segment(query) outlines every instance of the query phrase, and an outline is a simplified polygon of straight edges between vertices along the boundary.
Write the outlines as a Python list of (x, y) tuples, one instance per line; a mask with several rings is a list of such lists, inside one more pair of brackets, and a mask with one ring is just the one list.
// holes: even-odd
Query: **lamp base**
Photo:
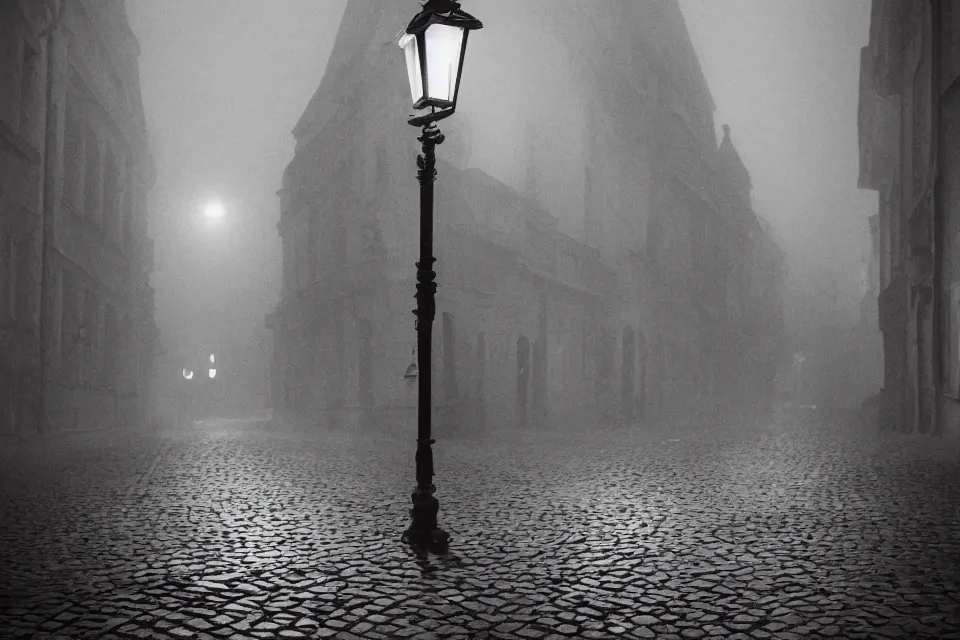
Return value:
[(444, 111), (433, 111), (433, 112), (420, 115), (415, 115), (408, 120), (408, 124), (417, 127), (421, 127), (440, 121), (454, 114), (454, 109), (449, 109)]
[(409, 510), (412, 520), (408, 528), (403, 535), (402, 541), (412, 546), (440, 553), (446, 553), (450, 539), (448, 533), (439, 528), (437, 521), (439, 509), (439, 501), (433, 496), (433, 487), (429, 490), (415, 489), (412, 495), (413, 508)]

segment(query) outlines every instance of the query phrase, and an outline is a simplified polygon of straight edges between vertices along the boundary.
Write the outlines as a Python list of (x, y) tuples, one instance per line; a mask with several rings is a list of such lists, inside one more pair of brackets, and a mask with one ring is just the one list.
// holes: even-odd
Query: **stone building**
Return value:
[(778, 369), (787, 357), (783, 305), (786, 274), (786, 256), (777, 243), (769, 223), (755, 214), (751, 200), (752, 183), (750, 175), (732, 142), (730, 128), (724, 124), (724, 135), (715, 158), (715, 192), (719, 194), (718, 221), (706, 232), (713, 237), (712, 261), (704, 265), (703, 274), (696, 282), (706, 283), (711, 300), (704, 334), (713, 345), (715, 354), (711, 361), (716, 368), (711, 373), (710, 395), (725, 400), (728, 405), (768, 410), (776, 394), (775, 381)]
[(882, 428), (943, 434), (956, 432), (960, 413), (960, 246), (957, 241), (960, 223), (957, 202), (960, 197), (960, 82), (960, 8), (948, 1), (873, 0), (869, 44), (862, 49), (860, 93), (860, 188), (879, 191), (877, 259), (879, 276), (878, 317), (884, 345), (884, 380), (879, 421)]
[(148, 283), (154, 249), (146, 233), (145, 195), (154, 180), (140, 95), (137, 40), (128, 27), (123, 0), (83, 0), (65, 1), (0, 0), (0, 337), (0, 434), (25, 437), (40, 430), (90, 429), (143, 421), (150, 399), (151, 359), (159, 338), (153, 320), (153, 293)]
[[(435, 240), (439, 289), (434, 337), (435, 406), (443, 427), (537, 425), (611, 418), (636, 421), (709, 403), (724, 394), (729, 359), (748, 359), (747, 332), (732, 319), (729, 298), (778, 273), (765, 265), (768, 245), (749, 204), (749, 178), (727, 135), (718, 150), (710, 95), (676, 2), (617, 2), (598, 7), (564, 0), (511, 3), (493, 0), (483, 5), (484, 30), (471, 38), (457, 115), (440, 124), (448, 140), (439, 147)], [(284, 247), (283, 292), (269, 323), (274, 332), (273, 396), (275, 409), (309, 413), (325, 410), (338, 419), (354, 422), (391, 413), (407, 422), (416, 404), (416, 381), (405, 377), (414, 344), (413, 292), (418, 233), (417, 131), (406, 124), (410, 93), (396, 35), (418, 8), (415, 3), (350, 0), (322, 82), (294, 130), (296, 154), (284, 174), (279, 228)], [(747, 314), (747, 303), (738, 298), (733, 306)], [(753, 246), (765, 257), (749, 261)]]

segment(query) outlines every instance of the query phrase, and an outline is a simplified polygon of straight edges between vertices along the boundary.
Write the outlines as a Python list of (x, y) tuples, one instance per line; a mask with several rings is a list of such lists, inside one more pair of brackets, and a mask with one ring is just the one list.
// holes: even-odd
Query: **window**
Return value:
[(64, 144), (64, 184), (63, 199), (77, 209), (82, 208), (82, 194), (81, 187), (83, 158), (84, 154), (81, 127), (80, 109), (77, 99), (73, 96), (69, 96), (67, 101)]

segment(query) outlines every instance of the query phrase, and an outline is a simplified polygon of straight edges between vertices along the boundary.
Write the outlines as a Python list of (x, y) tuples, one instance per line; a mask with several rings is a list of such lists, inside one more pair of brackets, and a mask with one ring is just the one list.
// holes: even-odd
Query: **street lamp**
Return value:
[(411, 523), (403, 536), (404, 540), (416, 546), (445, 549), (450, 536), (437, 525), (439, 503), (435, 496), (431, 427), (431, 387), (432, 327), (435, 313), (436, 273), (432, 269), (435, 259), (433, 255), (433, 207), (436, 164), (435, 148), (445, 140), (435, 122), (454, 114), (456, 107), (461, 75), (469, 31), (483, 28), (481, 22), (461, 9), (459, 2), (448, 0), (428, 0), (404, 31), (397, 44), (404, 50), (414, 110), (431, 110), (410, 119), (409, 124), (422, 127), (422, 135), (418, 139), (422, 144), (422, 153), (417, 159), (420, 188), (420, 259), (417, 263), (417, 308), (414, 312), (417, 318), (418, 428), (416, 459), (416, 473), (417, 485), (412, 495)]

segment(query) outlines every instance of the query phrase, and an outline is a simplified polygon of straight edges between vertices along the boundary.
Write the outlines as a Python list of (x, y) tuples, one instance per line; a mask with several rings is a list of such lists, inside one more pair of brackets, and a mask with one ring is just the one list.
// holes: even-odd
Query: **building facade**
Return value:
[(137, 60), (139, 46), (128, 25), (123, 0), (56, 2), (1, 0), (0, 5), (0, 202), (0, 390), (0, 431), (6, 436), (27, 436), (42, 431), (101, 428), (144, 421), (151, 401), (152, 358), (159, 338), (153, 319), (153, 292), (149, 285), (153, 250), (146, 228), (145, 196), (154, 179), (141, 100)]
[[(732, 358), (746, 377), (763, 368), (749, 364), (766, 346), (739, 317), (754, 314), (758, 303), (776, 317), (777, 255), (749, 204), (749, 177), (727, 135), (718, 149), (713, 120), (714, 106), (676, 2), (616, 2), (602, 9), (567, 1), (514, 3), (498, 0), (484, 4), (485, 29), (472, 38), (457, 115), (440, 124), (448, 139), (440, 146), (436, 203), (437, 309), (434, 337), (435, 404), (441, 428), (533, 426), (604, 419), (637, 421), (713, 402), (738, 383), (726, 373)], [(413, 293), (418, 234), (417, 133), (406, 122), (409, 100), (404, 64), (394, 36), (416, 10), (415, 4), (350, 0), (323, 80), (295, 129), (296, 155), (284, 173), (279, 228), (285, 250), (282, 299), (268, 321), (274, 332), (273, 408), (309, 414), (322, 411), (348, 422), (412, 416), (416, 400), (416, 379), (405, 377), (414, 345)], [(631, 61), (619, 68), (610, 59)]]
[(878, 191), (880, 203), (877, 222), (878, 319), (884, 343), (884, 379), (880, 411), (880, 427), (913, 432), (943, 434), (957, 433), (960, 414), (960, 248), (958, 244), (960, 184), (960, 93), (957, 82), (960, 71), (960, 9), (949, 1), (927, 0), (920, 2), (873, 0), (869, 44), (862, 49), (860, 95), (860, 187)]

